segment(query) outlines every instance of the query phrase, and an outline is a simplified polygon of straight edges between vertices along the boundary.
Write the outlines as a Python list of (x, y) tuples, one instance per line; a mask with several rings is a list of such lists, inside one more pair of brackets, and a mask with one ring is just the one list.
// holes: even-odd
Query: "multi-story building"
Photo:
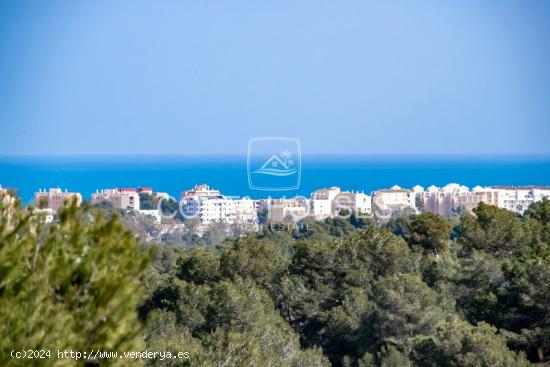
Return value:
[(492, 186), (491, 189), (498, 191), (498, 201), (497, 206), (518, 213), (522, 213), (532, 204), (545, 198), (550, 199), (550, 186)]
[(50, 188), (49, 190), (41, 189), (34, 194), (34, 198), (35, 204), (39, 209), (51, 209), (56, 212), (67, 203), (76, 198), (77, 205), (80, 205), (82, 201), (82, 195), (77, 192), (68, 192), (67, 190), (63, 191), (59, 188)]
[(192, 190), (187, 190), (181, 194), (181, 198), (184, 215), (188, 218), (196, 218), (200, 220), (201, 224), (209, 224), (215, 222), (235, 223), (236, 222), (257, 222), (257, 214), (254, 200), (246, 198), (232, 199), (221, 194), (219, 190), (212, 189), (205, 184), (195, 186)]
[(200, 220), (201, 224), (209, 224), (215, 222), (224, 222), (231, 223), (236, 220), (236, 212), (235, 201), (227, 199), (223, 197), (189, 197), (184, 200), (184, 204), (182, 205), (184, 214), (186, 218), (196, 218)]
[(258, 218), (257, 214), (256, 205), (255, 201), (249, 198), (241, 198), (235, 200), (236, 220), (240, 222), (253, 223), (257, 223)]
[(461, 197), (469, 193), (469, 188), (455, 183), (451, 183), (441, 188), (432, 185), (425, 191), (416, 190), (416, 193), (419, 204), (423, 211), (431, 212), (445, 216), (449, 216), (458, 208), (457, 201)]
[(361, 192), (340, 192), (333, 201), (333, 212), (336, 216), (342, 210), (347, 210), (351, 216), (352, 213), (357, 216), (366, 215), (371, 215), (371, 197)]
[(333, 215), (333, 202), (334, 200), (340, 192), (340, 187), (332, 187), (327, 189), (321, 189), (314, 191), (311, 195), (310, 206), (311, 204), (310, 214), (316, 218), (319, 219), (325, 218)]
[(190, 197), (217, 197), (221, 196), (220, 190), (212, 189), (206, 184), (198, 184), (200, 185), (196, 185), (193, 189), (185, 191), (181, 193), (180, 199), (182, 199)]
[(291, 199), (276, 199), (270, 200), (267, 206), (268, 210), (268, 219), (272, 222), (281, 222), (290, 220), (296, 223), (305, 218), (310, 214), (310, 201), (304, 198), (295, 198)]
[(356, 215), (367, 214), (371, 214), (371, 197), (365, 194), (357, 192), (341, 191), (339, 187), (333, 187), (326, 189), (321, 189), (314, 191), (311, 195), (310, 206), (311, 206), (309, 214), (317, 219), (321, 219), (338, 215), (342, 210), (346, 210), (350, 214), (354, 213)]
[(522, 213), (534, 202), (540, 201), (544, 198), (550, 198), (550, 186), (496, 186), (486, 187), (476, 186), (471, 190), (465, 186), (454, 184), (449, 184), (441, 188), (435, 186), (431, 186), (425, 191), (417, 189), (415, 190), (417, 198), (421, 204), (420, 206), (423, 211), (430, 211), (444, 216), (448, 216), (456, 212), (470, 212), (482, 202), (489, 205), (492, 205), (518, 213)]
[(492, 205), (497, 205), (498, 192), (490, 188), (485, 188), (478, 186), (471, 190), (467, 186), (451, 183), (441, 188), (432, 185), (425, 191), (416, 190), (417, 199), (422, 210), (431, 212), (445, 216), (449, 216), (454, 213), (458, 213), (466, 211), (469, 212), (476, 207), (481, 202)]
[(103, 202), (109, 202), (114, 208), (121, 209), (127, 209), (140, 210), (140, 203), (139, 192), (134, 188), (115, 188), (113, 189), (104, 189), (92, 194), (92, 204), (97, 204)]
[(372, 200), (372, 206), (378, 210), (386, 212), (401, 211), (401, 210), (410, 209), (416, 211), (415, 194), (412, 190), (403, 189), (397, 185), (389, 189), (384, 189), (376, 191), (373, 195)]
[(491, 205), (498, 206), (498, 200), (499, 192), (491, 188), (485, 187), (475, 186), (471, 191), (455, 199), (455, 207), (460, 211), (464, 211), (471, 212), (475, 208), (482, 202), (486, 204)]

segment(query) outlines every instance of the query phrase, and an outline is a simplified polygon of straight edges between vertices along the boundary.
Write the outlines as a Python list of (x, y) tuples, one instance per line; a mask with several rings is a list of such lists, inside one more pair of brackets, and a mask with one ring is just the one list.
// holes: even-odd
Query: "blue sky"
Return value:
[(0, 155), (37, 154), (246, 154), (248, 138), (266, 136), (287, 136), (301, 139), (303, 153), (402, 154), (550, 154), (550, 2), (541, 1), (379, 1), (115, 1), (0, 1)]

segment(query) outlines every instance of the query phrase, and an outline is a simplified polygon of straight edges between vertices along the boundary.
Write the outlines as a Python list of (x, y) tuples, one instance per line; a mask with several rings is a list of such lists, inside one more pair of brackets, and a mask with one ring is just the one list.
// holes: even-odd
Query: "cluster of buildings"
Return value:
[(473, 189), (454, 183), (441, 187), (431, 186), (426, 189), (418, 185), (409, 190), (395, 186), (388, 190), (380, 190), (375, 192), (373, 196), (373, 205), (383, 210), (388, 208), (393, 209), (411, 209), (415, 211), (426, 211), (436, 213), (447, 217), (456, 213), (469, 212), (481, 202), (521, 214), (532, 204), (545, 198), (550, 198), (550, 186), (493, 186), (485, 187), (475, 186)]
[(350, 214), (371, 216), (371, 197), (362, 192), (341, 191), (339, 187), (333, 187), (320, 189), (313, 192), (310, 198), (302, 197), (298, 197), (290, 199), (263, 199), (258, 201), (258, 208), (267, 212), (270, 219), (275, 222), (280, 222), (290, 218), (295, 220), (307, 217), (312, 217), (319, 220), (340, 215), (352, 215)]
[[(369, 195), (363, 192), (343, 191), (338, 187), (325, 188), (314, 191), (309, 198), (305, 197), (254, 200), (249, 198), (225, 196), (218, 190), (202, 184), (181, 193), (179, 205), (183, 217), (196, 219), (200, 224), (205, 225), (217, 222), (247, 224), (257, 224), (261, 215), (274, 222), (282, 222), (290, 218), (295, 221), (308, 217), (323, 219), (340, 215), (373, 216), (381, 217), (400, 211), (418, 212), (426, 211), (448, 216), (470, 211), (481, 202), (521, 214), (532, 204), (545, 198), (550, 198), (550, 186), (495, 186), (483, 187), (477, 186), (471, 189), (462, 185), (452, 183), (442, 187), (431, 186), (426, 189), (417, 185), (410, 189), (406, 189), (396, 186), (386, 189), (378, 190)], [(135, 211), (152, 217), (157, 223), (161, 223), (161, 214), (158, 208), (141, 208), (140, 195), (153, 195), (157, 199), (169, 200), (169, 194), (161, 192), (155, 192), (149, 187), (137, 188), (116, 188), (99, 190), (91, 195), (91, 204), (109, 203), (113, 208)], [(68, 201), (76, 201), (77, 205), (81, 205), (82, 197), (81, 193), (64, 191), (59, 188), (39, 189), (34, 196), (37, 209), (52, 218), (59, 209)]]
[[(158, 224), (161, 220), (161, 216), (159, 210), (142, 210), (140, 207), (140, 193), (157, 196), (166, 199), (170, 196), (166, 193), (153, 192), (152, 188), (119, 188), (99, 190), (92, 194), (91, 203), (96, 204), (104, 202), (117, 209), (129, 209), (134, 210), (142, 214), (152, 216)], [(54, 216), (61, 207), (75, 199), (77, 205), (81, 205), (83, 199), (81, 193), (64, 191), (59, 188), (51, 188), (49, 189), (40, 189), (34, 195), (34, 200), (36, 207), (39, 212), (44, 214), (47, 222), (52, 221)]]

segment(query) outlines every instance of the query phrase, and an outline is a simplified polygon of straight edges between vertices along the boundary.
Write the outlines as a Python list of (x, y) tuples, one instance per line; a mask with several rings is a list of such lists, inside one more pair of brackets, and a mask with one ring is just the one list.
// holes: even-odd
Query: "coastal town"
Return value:
[[(448, 218), (471, 211), (481, 202), (521, 214), (532, 204), (550, 197), (550, 186), (493, 186), (485, 187), (477, 186), (471, 188), (454, 183), (441, 187), (432, 186), (425, 188), (418, 185), (409, 189), (396, 186), (386, 189), (377, 190), (369, 194), (355, 191), (345, 191), (336, 186), (316, 190), (308, 197), (250, 199), (252, 198), (228, 196), (206, 184), (200, 184), (191, 189), (182, 191), (178, 201), (167, 193), (154, 191), (151, 187), (119, 188), (102, 189), (92, 193), (89, 203), (96, 206), (118, 210), (123, 213), (130, 213), (151, 223), (147, 237), (151, 240), (162, 240), (163, 236), (183, 232), (186, 226), (192, 225), (194, 234), (201, 236), (213, 225), (226, 225), (222, 231), (229, 232), (230, 227), (241, 226), (241, 232), (257, 231), (264, 223), (298, 222), (306, 218), (321, 220), (342, 215), (354, 215), (359, 218), (372, 218), (376, 220), (383, 220), (402, 213), (414, 214), (422, 212), (432, 212)], [(84, 201), (82, 194), (56, 188), (38, 189), (34, 196), (34, 204), (38, 212), (43, 214), (46, 222), (54, 221), (60, 208), (71, 200), (75, 200), (77, 205), (81, 205)], [(173, 206), (161, 205), (172, 202)]]

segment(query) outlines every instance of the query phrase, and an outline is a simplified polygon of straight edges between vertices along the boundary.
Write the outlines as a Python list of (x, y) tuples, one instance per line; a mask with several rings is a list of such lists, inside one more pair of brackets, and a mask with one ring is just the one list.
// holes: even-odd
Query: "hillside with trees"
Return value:
[[(143, 362), (150, 365), (215, 366), (525, 366), (550, 362), (550, 200), (532, 205), (522, 216), (481, 203), (472, 213), (451, 220), (429, 213), (398, 216), (383, 224), (352, 217), (316, 221), (308, 219), (290, 231), (267, 229), (239, 237), (226, 239), (221, 245), (178, 248), (162, 245), (142, 245), (114, 215), (105, 216), (101, 209), (68, 207), (60, 213), (58, 223), (46, 225), (30, 210), (17, 204), (0, 204), (0, 325), (1, 365), (26, 365), (9, 357), (9, 350), (15, 347), (132, 350), (189, 351), (190, 359), (166, 361), (150, 360)], [(38, 360), (37, 364), (52, 365), (54, 361)]]

